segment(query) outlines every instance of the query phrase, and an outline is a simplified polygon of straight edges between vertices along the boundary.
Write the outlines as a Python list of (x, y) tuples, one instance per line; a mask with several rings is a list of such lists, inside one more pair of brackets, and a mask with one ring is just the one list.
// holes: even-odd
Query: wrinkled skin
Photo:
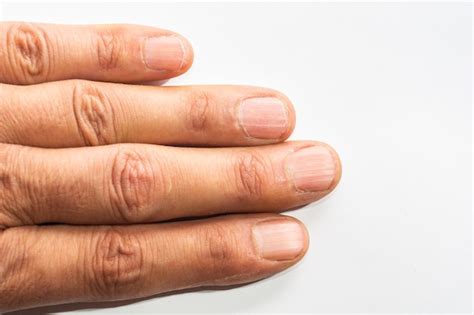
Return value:
[(204, 86), (164, 87), (138, 84), (142, 82), (170, 79), (187, 71), (193, 62), (192, 46), (184, 37), (169, 31), (133, 25), (66, 26), (10, 22), (0, 25), (0, 310), (5, 311), (70, 302), (132, 299), (180, 289), (241, 284), (265, 278), (292, 266), (304, 256), (308, 247), (308, 235), (303, 224), (295, 219), (278, 213), (316, 201), (332, 191), (340, 180), (341, 166), (337, 153), (328, 145), (314, 141), (286, 141), (295, 126), (295, 111), (288, 98), (279, 92), (264, 88), (245, 86)]

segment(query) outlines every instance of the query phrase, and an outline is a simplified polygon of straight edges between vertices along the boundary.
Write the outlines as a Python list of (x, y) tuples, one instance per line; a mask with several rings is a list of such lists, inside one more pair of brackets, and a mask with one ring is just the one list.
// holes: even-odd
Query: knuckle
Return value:
[(271, 169), (264, 157), (254, 151), (255, 152), (246, 152), (238, 153), (233, 164), (233, 178), (235, 178), (235, 190), (238, 199), (252, 199), (261, 197), (271, 178)]
[(90, 278), (89, 288), (92, 294), (105, 298), (118, 298), (130, 292), (130, 290), (138, 289), (144, 274), (143, 242), (134, 234), (118, 228), (110, 227), (105, 231), (100, 232), (93, 243), (94, 245), (92, 257), (90, 261), (90, 265), (88, 269), (90, 273), (89, 280)]
[(20, 180), (13, 170), (12, 172), (13, 164), (12, 158), (15, 158), (8, 148), (9, 146), (4, 144), (0, 144), (0, 229), (12, 226), (19, 226), (17, 225), (32, 223), (32, 219), (28, 217), (27, 212), (23, 209), (25, 204), (29, 202), (27, 194), (21, 193)]
[(15, 191), (13, 189), (15, 179), (13, 177), (11, 173), (7, 168), (5, 164), (0, 158), (0, 228), (3, 227), (9, 226), (13, 224), (11, 214), (12, 201), (14, 200)]
[(114, 212), (119, 216), (119, 220), (131, 223), (145, 221), (151, 213), (152, 193), (156, 194), (155, 188), (157, 179), (153, 170), (149, 157), (145, 154), (132, 149), (121, 146), (115, 154), (112, 165), (111, 174), (111, 202)]
[[(26, 240), (18, 237), (7, 237), (7, 231), (0, 231), (0, 257), (2, 257), (0, 265), (0, 310), (7, 310), (19, 305), (24, 304), (23, 300), (27, 294), (27, 292), (35, 281), (38, 281), (30, 271), (32, 263), (31, 258), (28, 254)], [(14, 234), (9, 233), (8, 236), (12, 236)]]
[(32, 83), (46, 80), (50, 71), (52, 64), (52, 58), (49, 39), (46, 33), (38, 26), (26, 23), (14, 23), (8, 30), (6, 35), (7, 43), (7, 53), (8, 63), (15, 79), (20, 82), (27, 83)]
[(108, 96), (98, 87), (80, 80), (76, 80), (73, 84), (72, 100), (74, 115), (79, 133), (84, 143), (90, 146), (103, 145), (117, 142), (117, 134), (114, 108)]
[(204, 268), (208, 268), (212, 274), (209, 280), (214, 281), (233, 274), (237, 273), (240, 268), (240, 263), (237, 238), (230, 230), (219, 224), (215, 224), (211, 226), (206, 226), (201, 238), (202, 244), (201, 246), (202, 254), (199, 260), (204, 264)]
[(188, 93), (185, 98), (186, 110), (186, 126), (188, 130), (195, 132), (203, 132), (207, 130), (209, 126), (209, 122), (208, 118), (210, 113), (210, 98), (206, 92), (194, 90)]
[(122, 51), (124, 48), (123, 42), (124, 42), (123, 38), (116, 32), (102, 32), (98, 34), (96, 47), (97, 61), (100, 69), (106, 70), (110, 70), (118, 67), (121, 57)]
[[(8, 165), (8, 161), (6, 152), (6, 149), (2, 149), (2, 147), (7, 147), (3, 145), (0, 145), (0, 220), (1, 218), (1, 214), (7, 206), (8, 201), (11, 199), (12, 189), (14, 183), (14, 179), (9, 169)], [(0, 225), (5, 222), (0, 221)]]
[(17, 130), (16, 131), (11, 127), (15, 125), (14, 118), (12, 110), (16, 106), (12, 103), (16, 103), (15, 95), (11, 91), (16, 88), (14, 86), (0, 83), (0, 143), (4, 143), (8, 142), (11, 143), (15, 143)]

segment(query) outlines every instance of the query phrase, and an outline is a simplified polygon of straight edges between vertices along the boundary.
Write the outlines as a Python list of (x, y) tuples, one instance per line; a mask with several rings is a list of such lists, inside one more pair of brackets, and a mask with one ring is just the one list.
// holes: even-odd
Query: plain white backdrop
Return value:
[(471, 3), (278, 3), (179, 3), (35, 3), (3, 2), (3, 19), (56, 23), (136, 23), (172, 29), (188, 37), (195, 47), (195, 61), (192, 71), (180, 78), (169, 81), (168, 85), (217, 83), (259, 85), (281, 90), (294, 102), (297, 113), (297, 126), (292, 139), (315, 139), (331, 143), (339, 151), (343, 164), (343, 176), (339, 187), (331, 196), (320, 202), (290, 213), (306, 223), (311, 237), (310, 250), (303, 261), (290, 270), (267, 280), (231, 290), (195, 292), (144, 300), (131, 304), (106, 304), (115, 308), (95, 308), (99, 305), (79, 305), (44, 308), (30, 313), (74, 311), (78, 313), (229, 312), (365, 312), (471, 312), (472, 289), (471, 136), (472, 86)]

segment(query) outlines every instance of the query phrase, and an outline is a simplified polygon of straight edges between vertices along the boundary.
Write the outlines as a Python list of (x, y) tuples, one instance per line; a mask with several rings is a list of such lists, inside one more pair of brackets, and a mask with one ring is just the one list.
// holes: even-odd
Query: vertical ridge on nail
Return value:
[(329, 189), (336, 175), (336, 165), (333, 157), (329, 149), (323, 146), (311, 146), (313, 147), (304, 148), (293, 153), (286, 159), (286, 168), (296, 188), (302, 191), (323, 191)]
[(182, 39), (179, 36), (171, 35), (169, 36), (164, 36), (147, 38), (144, 47), (144, 60), (147, 67), (154, 70), (167, 71), (179, 71), (184, 67), (186, 50)]
[(287, 131), (289, 122), (286, 108), (282, 101), (274, 97), (257, 97), (245, 99), (241, 104), (240, 113), (240, 122), (247, 135), (254, 138), (267, 139), (278, 139)]
[(253, 234), (258, 248), (259, 254), (263, 259), (278, 260), (288, 260), (296, 258), (303, 250), (305, 245), (305, 234), (301, 225), (297, 221), (290, 219), (275, 219), (257, 223), (253, 229)]

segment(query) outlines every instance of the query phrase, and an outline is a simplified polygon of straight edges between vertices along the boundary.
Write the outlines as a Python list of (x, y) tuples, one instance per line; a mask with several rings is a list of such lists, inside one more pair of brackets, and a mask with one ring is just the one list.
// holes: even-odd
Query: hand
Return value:
[[(290, 267), (302, 258), (308, 248), (308, 235), (302, 223), (292, 218), (272, 213), (291, 209), (318, 200), (333, 190), (340, 178), (341, 167), (336, 152), (325, 144), (312, 141), (283, 142), (292, 132), (295, 122), (294, 110), (288, 98), (275, 90), (244, 86), (208, 86), (162, 87), (125, 84), (167, 79), (184, 73), (192, 64), (193, 52), (190, 43), (178, 34), (150, 27), (129, 25), (67, 26), (15, 23), (0, 23), (0, 30), (0, 127), (0, 310), (4, 311), (58, 303), (131, 299), (190, 287), (235, 285), (262, 279)], [(190, 217), (205, 217), (198, 220), (182, 220)]]

